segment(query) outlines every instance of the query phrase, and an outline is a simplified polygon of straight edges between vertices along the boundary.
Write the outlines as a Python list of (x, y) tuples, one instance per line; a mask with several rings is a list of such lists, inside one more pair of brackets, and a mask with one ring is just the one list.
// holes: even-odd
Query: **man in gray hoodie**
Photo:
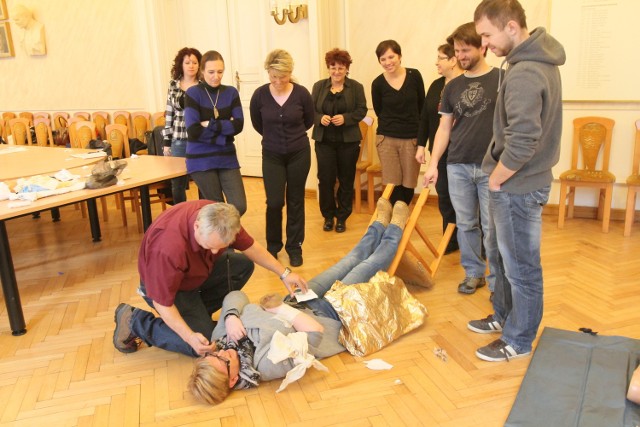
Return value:
[(543, 307), (543, 281), (540, 255), (542, 207), (547, 203), (552, 179), (552, 168), (559, 160), (562, 123), (562, 103), (561, 80), (558, 66), (564, 64), (566, 58), (563, 46), (542, 28), (537, 28), (530, 34), (527, 29), (525, 13), (518, 0), (484, 0), (476, 9), (474, 17), (477, 32), (481, 35), (484, 45), (499, 57), (506, 57), (502, 65), (507, 64), (504, 80), (500, 85), (493, 123), (493, 139), (483, 160), (482, 168), (489, 176), (491, 238), (496, 239), (497, 253), (486, 253), (495, 275), (494, 314), (483, 319), (470, 321), (467, 328), (478, 333), (501, 333), (501, 337), (476, 351), (477, 358), (489, 361), (502, 361), (529, 355), (542, 317)]

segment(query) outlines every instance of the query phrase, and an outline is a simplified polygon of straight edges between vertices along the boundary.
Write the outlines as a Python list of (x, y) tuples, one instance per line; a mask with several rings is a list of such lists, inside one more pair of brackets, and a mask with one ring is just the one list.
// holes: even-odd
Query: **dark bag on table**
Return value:
[(96, 189), (108, 187), (116, 184), (118, 180), (117, 177), (128, 164), (125, 160), (102, 160), (94, 166), (90, 176), (85, 183), (85, 187), (91, 189)]
[(113, 156), (112, 155), (112, 147), (110, 143), (106, 141), (95, 139), (96, 140), (91, 140), (87, 146), (85, 147), (88, 149), (96, 149), (104, 151), (107, 155), (109, 157)]

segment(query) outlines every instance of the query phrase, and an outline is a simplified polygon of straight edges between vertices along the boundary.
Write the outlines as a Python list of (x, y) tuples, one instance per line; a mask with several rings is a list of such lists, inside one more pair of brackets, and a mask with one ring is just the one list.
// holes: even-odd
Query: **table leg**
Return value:
[(6, 229), (5, 221), (0, 221), (0, 274), (3, 292), (11, 329), (14, 336), (22, 335), (26, 333), (26, 326), (23, 313), (13, 264), (10, 249), (8, 237)]
[(152, 220), (151, 211), (150, 200), (149, 189), (148, 185), (144, 185), (139, 188), (140, 192), (141, 210), (142, 211), (143, 227), (145, 232), (151, 224)]
[(101, 233), (97, 209), (96, 198), (86, 199), (87, 209), (89, 217), (92, 237), (94, 242), (97, 242), (101, 241)]
[(51, 208), (51, 214), (53, 223), (54, 222), (59, 222), (60, 220), (60, 212), (59, 208)]

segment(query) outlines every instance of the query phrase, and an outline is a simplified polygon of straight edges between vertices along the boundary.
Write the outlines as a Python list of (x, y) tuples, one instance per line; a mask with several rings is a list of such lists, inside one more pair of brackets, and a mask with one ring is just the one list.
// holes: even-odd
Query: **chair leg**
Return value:
[(628, 186), (628, 190), (626, 207), (625, 212), (624, 235), (625, 237), (629, 237), (631, 235), (631, 231), (632, 225), (634, 221), (635, 212), (636, 196), (637, 187)]
[(605, 197), (603, 211), (603, 221), (602, 230), (605, 234), (609, 232), (610, 217), (613, 187), (613, 184), (609, 184), (606, 188), (605, 193)]
[(568, 203), (567, 214), (567, 218), (572, 219), (574, 216), (575, 196), (576, 194), (576, 187), (574, 186), (569, 186), (568, 189)]
[(354, 210), (357, 214), (361, 212), (361, 175), (357, 170), (354, 184), (355, 196)]
[(562, 229), (564, 226), (565, 217), (566, 201), (566, 195), (567, 187), (565, 182), (561, 182), (560, 191), (558, 217), (558, 228)]
[(372, 214), (374, 210), (374, 191), (375, 187), (374, 183), (375, 175), (372, 173), (367, 173), (367, 194), (368, 210), (370, 214)]
[(106, 196), (100, 198), (101, 205), (103, 217), (104, 222), (108, 222), (108, 208), (106, 198)]

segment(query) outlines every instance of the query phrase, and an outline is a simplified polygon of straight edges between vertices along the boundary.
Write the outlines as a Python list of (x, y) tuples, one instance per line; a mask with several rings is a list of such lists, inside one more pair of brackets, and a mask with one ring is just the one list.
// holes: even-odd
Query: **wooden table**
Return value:
[(43, 174), (55, 173), (62, 169), (70, 169), (92, 164), (98, 162), (102, 158), (95, 158), (87, 159), (72, 157), (73, 154), (84, 154), (99, 151), (97, 150), (57, 147), (30, 146), (10, 145), (0, 145), (0, 181), (9, 180)]
[[(186, 175), (185, 159), (179, 157), (141, 156), (136, 158), (127, 159), (128, 165), (121, 174), (121, 178), (125, 178), (122, 185), (117, 185), (95, 190), (85, 189), (60, 195), (48, 197), (37, 200), (26, 206), (15, 208), (8, 208), (9, 201), (0, 201), (0, 274), (2, 282), (2, 287), (12, 332), (16, 336), (26, 333), (26, 327), (18, 290), (5, 221), (21, 216), (48, 209), (55, 208), (79, 202), (86, 201), (91, 225), (91, 231), (94, 241), (99, 241), (101, 237), (96, 202), (96, 198), (136, 188), (140, 188), (141, 206), (144, 229), (146, 230), (151, 223), (151, 211), (148, 185), (168, 179)], [(86, 175), (91, 171), (83, 167), (70, 172), (81, 175)]]

